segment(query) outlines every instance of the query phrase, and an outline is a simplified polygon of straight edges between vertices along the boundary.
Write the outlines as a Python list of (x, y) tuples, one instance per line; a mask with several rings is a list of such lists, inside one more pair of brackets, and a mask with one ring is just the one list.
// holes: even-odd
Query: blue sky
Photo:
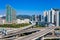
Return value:
[(10, 7), (12, 7), (16, 10), (16, 14), (19, 15), (19, 14), (22, 15), (28, 15), (39, 14), (43, 14), (41, 13), (45, 10), (49, 10), (51, 8), (60, 8), (60, 0), (0, 0), (0, 15), (5, 15), (6, 13), (6, 5), (8, 4), (12, 6)]

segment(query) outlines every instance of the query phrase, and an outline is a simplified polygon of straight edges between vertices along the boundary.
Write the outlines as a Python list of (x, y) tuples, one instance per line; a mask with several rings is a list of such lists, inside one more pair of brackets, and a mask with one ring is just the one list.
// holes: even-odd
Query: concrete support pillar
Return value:
[(18, 38), (18, 35), (14, 36), (17, 38)]
[(44, 40), (44, 37), (41, 37), (41, 40)]
[(53, 29), (52, 34), (52, 36), (55, 36), (55, 31)]

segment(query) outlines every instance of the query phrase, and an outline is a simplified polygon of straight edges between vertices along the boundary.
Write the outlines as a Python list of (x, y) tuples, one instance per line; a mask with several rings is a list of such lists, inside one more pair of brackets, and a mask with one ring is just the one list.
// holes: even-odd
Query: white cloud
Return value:
[(0, 15), (0, 17), (7, 16), (5, 15)]
[(0, 15), (0, 17), (3, 17), (3, 15)]

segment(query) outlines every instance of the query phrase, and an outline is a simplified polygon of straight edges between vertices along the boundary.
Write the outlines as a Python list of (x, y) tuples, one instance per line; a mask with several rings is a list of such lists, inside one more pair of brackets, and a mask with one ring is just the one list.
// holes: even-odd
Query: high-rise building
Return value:
[(32, 15), (32, 21), (35, 21), (35, 15)]
[(9, 23), (15, 23), (16, 21), (16, 12), (13, 8), (12, 9), (10, 5), (7, 5), (6, 10), (6, 22)]
[(42, 16), (41, 15), (37, 15), (39, 16), (39, 20), (37, 21), (41, 21), (42, 20)]
[(48, 11), (44, 11), (44, 22), (48, 22)]
[(52, 8), (52, 9), (48, 11), (48, 22), (51, 23), (55, 24), (56, 26), (60, 26), (60, 9), (58, 9)]
[(52, 11), (50, 9), (48, 12), (48, 22), (51, 23), (52, 23)]
[(42, 18), (41, 15), (32, 15), (32, 20), (37, 22), (42, 20), (40, 19)]

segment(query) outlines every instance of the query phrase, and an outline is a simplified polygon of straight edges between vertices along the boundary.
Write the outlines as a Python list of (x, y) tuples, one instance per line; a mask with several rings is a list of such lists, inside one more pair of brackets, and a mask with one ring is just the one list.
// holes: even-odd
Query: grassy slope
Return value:
[(30, 25), (31, 24), (25, 23), (26, 24), (22, 23), (24, 24), (6, 24), (0, 25), (0, 27), (11, 28), (18, 28)]

